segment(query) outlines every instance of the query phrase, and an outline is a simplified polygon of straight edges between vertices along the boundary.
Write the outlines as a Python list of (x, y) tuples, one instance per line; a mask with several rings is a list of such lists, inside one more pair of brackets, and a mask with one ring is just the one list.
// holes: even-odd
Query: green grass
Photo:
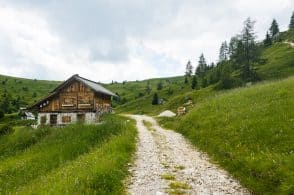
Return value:
[(2, 75), (0, 75), (0, 96), (2, 99), (2, 95), (5, 91), (9, 94), (14, 98), (15, 98), (19, 97), (21, 101), (22, 106), (31, 104), (36, 101), (45, 96), (52, 90), (61, 82), (59, 81), (49, 81), (43, 80), (29, 79), (14, 77)]
[(175, 180), (175, 176), (172, 174), (166, 173), (168, 174), (165, 174), (161, 175), (161, 178), (167, 180)]
[(190, 187), (187, 183), (176, 181), (175, 182), (171, 182), (169, 185), (170, 188), (173, 189), (191, 189), (191, 185)]
[(263, 80), (274, 79), (284, 78), (289, 76), (294, 75), (294, 48), (289, 45), (290, 44), (280, 43), (275, 43), (274, 45), (270, 47), (265, 49), (262, 54), (262, 58), (267, 59), (267, 63), (257, 66), (257, 72), (258, 74)]
[[(72, 125), (62, 128), (42, 128), (37, 130), (27, 129), (20, 129), (13, 134), (1, 138), (1, 149), (5, 154), (1, 153), (0, 164), (0, 193), (14, 193), (18, 192), (26, 194), (42, 194), (47, 193), (51, 194), (68, 193), (119, 194), (123, 193), (124, 189), (122, 181), (127, 174), (127, 164), (130, 160), (135, 148), (135, 137), (136, 133), (134, 121), (126, 122), (126, 118), (115, 116), (108, 116), (103, 124), (99, 125)], [(13, 143), (17, 143), (20, 139), (21, 134), (27, 136), (18, 147), (13, 148)]]
[(290, 30), (283, 32), (281, 32), (279, 37), (280, 37), (282, 41), (287, 41), (294, 42), (294, 29), (290, 29)]
[(210, 157), (217, 162), (234, 176), (240, 180), (242, 184), (257, 194), (289, 194), (294, 193), (294, 76), (280, 81), (258, 84), (251, 87), (231, 90), (201, 103), (185, 116), (181, 118), (163, 119), (159, 119), (160, 123), (171, 129), (175, 129), (189, 139), (196, 146), (200, 149), (208, 153)]

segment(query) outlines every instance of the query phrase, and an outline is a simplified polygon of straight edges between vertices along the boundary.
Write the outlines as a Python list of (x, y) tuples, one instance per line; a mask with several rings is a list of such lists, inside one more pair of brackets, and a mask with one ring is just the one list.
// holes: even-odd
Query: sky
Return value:
[(256, 21), (255, 30), (259, 40), (263, 39), (274, 17), (277, 21), (281, 31), (287, 30), (291, 15), (294, 10), (294, 0), (169, 0), (60, 0), (0, 0), (0, 74), (36, 79), (49, 80), (64, 80), (75, 74), (100, 82), (140, 80), (150, 78), (184, 75), (187, 60), (191, 60), (193, 67), (197, 66), (198, 57), (203, 53), (208, 63), (217, 61), (221, 42), (228, 40), (242, 30), (243, 21), (249, 16)]

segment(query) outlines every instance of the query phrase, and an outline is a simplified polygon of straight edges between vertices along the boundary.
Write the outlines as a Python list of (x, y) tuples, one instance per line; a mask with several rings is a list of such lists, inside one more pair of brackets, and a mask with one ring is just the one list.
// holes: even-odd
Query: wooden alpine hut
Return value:
[(29, 109), (32, 110), (36, 110), (38, 113), (38, 125), (64, 125), (77, 122), (94, 123), (98, 121), (100, 116), (104, 113), (108, 113), (112, 112), (111, 99), (117, 95), (110, 91), (105, 88), (98, 83), (84, 78), (77, 74), (72, 76), (67, 80), (62, 83), (53, 90), (48, 96), (33, 104)]

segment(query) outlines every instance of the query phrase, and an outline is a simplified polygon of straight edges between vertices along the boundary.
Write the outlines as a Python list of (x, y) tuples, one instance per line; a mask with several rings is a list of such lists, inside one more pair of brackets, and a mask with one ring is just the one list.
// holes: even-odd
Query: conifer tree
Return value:
[(255, 80), (256, 75), (252, 67), (255, 62), (258, 61), (259, 55), (258, 51), (257, 50), (257, 46), (255, 40), (256, 36), (254, 30), (254, 24), (256, 23), (249, 18), (245, 20), (244, 25), (241, 36), (241, 41), (239, 44), (240, 53), (238, 57), (239, 59), (239, 63), (242, 64), (241, 72), (242, 76), (245, 81), (250, 81)]
[(187, 84), (188, 84), (188, 79), (186, 75), (185, 78), (184, 83)]
[(207, 69), (207, 66), (206, 61), (203, 54), (201, 54), (199, 58), (198, 64), (198, 68), (197, 66), (195, 74), (198, 76), (203, 77)]
[(224, 41), (221, 45), (219, 55), (219, 62), (225, 61), (228, 60), (229, 56), (229, 49), (226, 41)]
[(195, 74), (192, 79), (191, 89), (192, 88), (193, 89), (197, 89), (198, 85), (197, 80), (197, 78)]
[(191, 60), (189, 60), (186, 66), (186, 70), (185, 75), (189, 77), (191, 77), (193, 71), (193, 67), (190, 61)]
[(229, 44), (229, 49), (228, 54), (229, 52), (229, 57), (232, 58), (234, 56), (237, 49), (239, 40), (238, 37), (235, 36), (231, 38)]
[(270, 30), (271, 37), (273, 37), (279, 33), (279, 29), (277, 21), (274, 19), (273, 20), (271, 26), (269, 30)]
[(269, 47), (268, 46), (272, 45), (272, 41), (270, 36), (268, 32), (266, 33), (266, 37), (264, 41), (263, 42), (265, 47)]
[(294, 29), (294, 12), (293, 12), (290, 20), (289, 29)]

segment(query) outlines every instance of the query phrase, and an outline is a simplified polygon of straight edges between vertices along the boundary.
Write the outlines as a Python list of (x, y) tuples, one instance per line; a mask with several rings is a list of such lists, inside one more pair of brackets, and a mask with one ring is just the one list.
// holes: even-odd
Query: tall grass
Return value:
[(217, 96), (208, 101), (198, 104), (191, 112), (181, 119), (177, 120), (171, 119), (166, 119), (160, 122), (170, 128), (174, 128), (188, 138), (199, 148), (207, 153), (216, 161), (233, 175), (238, 178), (243, 184), (254, 192), (260, 194), (294, 194), (294, 76), (286, 80), (261, 84), (247, 88), (233, 90)]
[[(18, 152), (7, 157), (0, 160), (0, 188), (2, 193), (7, 193), (21, 191), (29, 193), (42, 193), (73, 192), (118, 192), (123, 189), (121, 181), (126, 174), (126, 164), (129, 160), (135, 148), (134, 139), (136, 131), (133, 122), (126, 123), (123, 117), (115, 117), (109, 116), (103, 124), (99, 125), (73, 125), (62, 128), (50, 128), (49, 132), (36, 143), (27, 148), (22, 152)], [(44, 185), (38, 185), (43, 182)]]
[(44, 127), (39, 129), (35, 129), (21, 126), (20, 127), (16, 126), (13, 127), (14, 133), (12, 134), (1, 136), (0, 137), (0, 160), (2, 160), (12, 155), (16, 155), (18, 153), (22, 152), (29, 147), (39, 142), (45, 137), (53, 131), (54, 131), (54, 128)]

